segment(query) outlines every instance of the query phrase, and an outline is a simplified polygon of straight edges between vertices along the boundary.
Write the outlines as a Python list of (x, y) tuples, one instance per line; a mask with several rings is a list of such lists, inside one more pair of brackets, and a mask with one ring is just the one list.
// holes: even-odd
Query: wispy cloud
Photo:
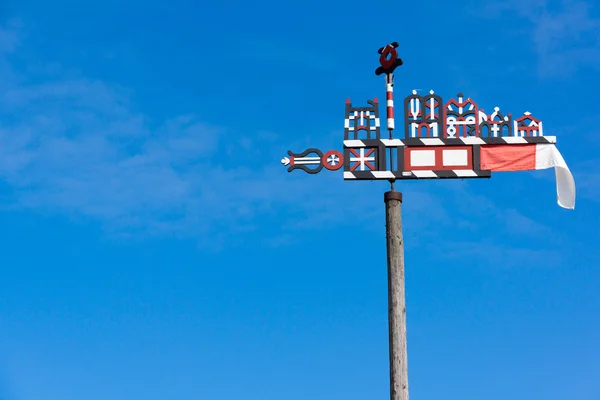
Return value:
[(19, 42), (19, 31), (22, 26), (20, 22), (16, 20), (12, 20), (5, 26), (0, 26), (0, 52), (11, 52), (15, 49)]
[(531, 45), (538, 58), (538, 70), (541, 76), (563, 76), (571, 74), (584, 67), (600, 68), (600, 54), (597, 49), (600, 44), (600, 18), (593, 15), (592, 3), (580, 0), (564, 0), (557, 4), (548, 0), (510, 0), (506, 1), (493, 1), (483, 3), (484, 15), (494, 17), (517, 17), (525, 22), (524, 28), (528, 33), (531, 39)]
[(577, 184), (578, 192), (581, 193), (581, 196), (593, 201), (598, 202), (600, 201), (600, 171), (597, 169), (600, 164), (600, 159), (592, 159), (580, 162), (573, 167), (574, 173), (577, 177)]
[[(0, 54), (17, 78), (13, 79), (0, 97), (0, 178), (10, 186), (11, 194), (2, 196), (4, 207), (25, 207), (96, 219), (114, 234), (151, 233), (191, 235), (210, 238), (218, 242), (220, 237), (250, 231), (258, 226), (261, 218), (276, 214), (284, 208), (300, 221), (311, 215), (312, 226), (345, 219), (345, 214), (361, 206), (356, 203), (333, 204), (342, 194), (326, 175), (308, 183), (297, 176), (288, 176), (278, 160), (284, 153), (273, 142), (277, 134), (263, 131), (244, 136), (191, 115), (176, 116), (159, 122), (137, 109), (130, 92), (124, 88), (98, 80), (66, 78), (55, 70), (53, 75), (36, 76), (33, 83), (26, 83), (11, 64), (9, 50)], [(231, 146), (237, 136), (244, 138), (237, 146)], [(284, 231), (287, 219), (278, 216)], [(4, 37), (12, 37), (13, 33), (5, 30)], [(308, 197), (311, 201), (297, 201)]]
[[(67, 78), (53, 70), (53, 75), (37, 76), (33, 84), (15, 78), (0, 97), (0, 178), (10, 186), (10, 193), (0, 196), (1, 207), (25, 207), (99, 221), (112, 235), (145, 236), (139, 233), (195, 236), (213, 249), (225, 244), (232, 245), (250, 232), (258, 232), (266, 219), (274, 232), (259, 232), (266, 246), (286, 245), (301, 229), (337, 229), (360, 225), (378, 232), (384, 227), (382, 193), (388, 186), (383, 182), (343, 182), (338, 173), (324, 173), (309, 178), (303, 174), (287, 174), (278, 161), (286, 153), (275, 141), (279, 134), (271, 132), (241, 135), (225, 126), (218, 126), (193, 115), (177, 115), (159, 122), (138, 109), (130, 91), (119, 86), (85, 78)], [(519, 227), (523, 234), (538, 235), (548, 233), (548, 229), (513, 210), (501, 213), (491, 200), (471, 194), (461, 182), (428, 185), (402, 185), (407, 199), (405, 225), (409, 236), (413, 232), (415, 242), (425, 243), (445, 228), (473, 232), (476, 218), (488, 218), (500, 227)], [(4, 50), (0, 55), (18, 78), (18, 72), (10, 65), (10, 54)], [(245, 138), (233, 147), (231, 138)], [(465, 210), (464, 204), (473, 204)]]
[(439, 253), (442, 258), (462, 259), (464, 260), (475, 259), (474, 264), (480, 267), (486, 267), (491, 266), (505, 268), (522, 267), (549, 268), (564, 265), (563, 252), (558, 248), (550, 249), (546, 249), (535, 246), (528, 246), (524, 244), (493, 243), (488, 241), (481, 241), (479, 242), (463, 242), (461, 246), (444, 246), (444, 251)]

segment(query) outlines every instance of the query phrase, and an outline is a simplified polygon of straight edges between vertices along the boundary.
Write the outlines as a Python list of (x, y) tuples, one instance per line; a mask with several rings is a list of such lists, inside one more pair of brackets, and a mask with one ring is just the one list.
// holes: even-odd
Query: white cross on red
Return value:
[(337, 165), (339, 162), (339, 158), (337, 155), (333, 154), (327, 158), (327, 163), (333, 166)]
[[(375, 150), (374, 148), (369, 149), (365, 155), (365, 148), (361, 148), (357, 150), (353, 149), (350, 149), (351, 156), (350, 158), (350, 162), (356, 162), (351, 168), (351, 172), (359, 168), (359, 171), (371, 170), (375, 170), (375, 166), (369, 162), (375, 161), (375, 156), (371, 154), (373, 154)], [(352, 157), (353, 154), (356, 157)]]

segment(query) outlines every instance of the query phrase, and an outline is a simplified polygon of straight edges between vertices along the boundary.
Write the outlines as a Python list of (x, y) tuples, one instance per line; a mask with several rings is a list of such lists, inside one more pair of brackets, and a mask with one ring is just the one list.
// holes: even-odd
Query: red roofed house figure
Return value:
[(515, 119), (514, 124), (514, 128), (515, 136), (543, 136), (542, 121), (532, 116), (530, 112), (525, 112), (523, 116)]
[(452, 99), (446, 103), (444, 113), (446, 122), (444, 136), (446, 138), (456, 138), (474, 136), (479, 138), (479, 107), (474, 101), (469, 98), (465, 100), (463, 98), (463, 93), (457, 94), (458, 100)]

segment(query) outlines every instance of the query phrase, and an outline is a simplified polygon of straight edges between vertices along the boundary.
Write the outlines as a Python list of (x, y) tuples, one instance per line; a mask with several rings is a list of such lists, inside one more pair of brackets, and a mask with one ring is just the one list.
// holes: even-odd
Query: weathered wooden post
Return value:
[(409, 400), (407, 352), (406, 307), (405, 294), (404, 263), (404, 244), (402, 232), (402, 219), (401, 215), (402, 193), (395, 191), (389, 191), (384, 194), (384, 199), (386, 211), (386, 234), (388, 277), (388, 307), (390, 378), (390, 400)]

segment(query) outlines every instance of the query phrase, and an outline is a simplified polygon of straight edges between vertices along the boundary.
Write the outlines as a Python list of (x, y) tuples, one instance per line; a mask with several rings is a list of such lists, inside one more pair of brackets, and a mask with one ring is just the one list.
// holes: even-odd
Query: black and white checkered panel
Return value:
[(450, 139), (434, 138), (387, 139), (371, 140), (344, 140), (344, 147), (350, 148), (371, 147), (383, 146), (386, 147), (409, 146), (434, 146), (457, 145), (463, 146), (466, 145), (489, 145), (512, 144), (516, 145), (523, 144), (556, 144), (556, 137), (552, 136), (535, 136), (514, 137), (489, 137), (485, 138), (471, 137), (454, 138)]

